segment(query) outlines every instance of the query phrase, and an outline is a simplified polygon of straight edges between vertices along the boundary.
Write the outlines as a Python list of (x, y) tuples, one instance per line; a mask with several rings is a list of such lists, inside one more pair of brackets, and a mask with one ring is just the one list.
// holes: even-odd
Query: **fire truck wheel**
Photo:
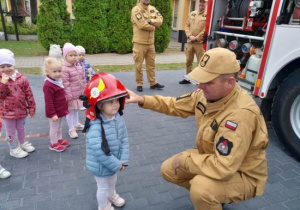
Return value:
[(279, 140), (299, 162), (300, 160), (300, 84), (299, 80), (300, 76), (300, 69), (298, 69), (288, 76), (280, 86), (274, 98), (272, 112), (272, 119), (274, 126), (274, 128)]

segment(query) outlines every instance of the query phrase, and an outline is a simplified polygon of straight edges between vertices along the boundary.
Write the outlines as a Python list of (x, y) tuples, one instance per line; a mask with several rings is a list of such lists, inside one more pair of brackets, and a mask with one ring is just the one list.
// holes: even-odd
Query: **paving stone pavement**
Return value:
[[(96, 194), (96, 184), (92, 175), (85, 168), (85, 136), (80, 132), (78, 140), (70, 140), (72, 145), (64, 153), (56, 153), (48, 149), (49, 141), (47, 137), (43, 137), (30, 140), (37, 150), (24, 159), (15, 159), (9, 155), (8, 147), (5, 142), (0, 142), (0, 163), (13, 173), (9, 179), (0, 180), (0, 210), (7, 210), (97, 210)], [(133, 103), (125, 106), (124, 116), (130, 137), (130, 166), (123, 172), (118, 174), (117, 192), (126, 199), (127, 203), (122, 209), (127, 210), (192, 210), (193, 208), (188, 191), (164, 181), (160, 174), (160, 166), (163, 161), (170, 156), (194, 145), (194, 140), (196, 133), (195, 121), (193, 117), (186, 118), (172, 117), (142, 109)], [(300, 163), (291, 158), (280, 146), (271, 123), (268, 125), (270, 142), (267, 153), (269, 175), (266, 190), (263, 196), (248, 200), (237, 204), (225, 205), (223, 210), (300, 210)], [(144, 85), (144, 94), (155, 94), (176, 96), (193, 91), (196, 86), (190, 85), (179, 85), (178, 81), (182, 79), (185, 70), (178, 70), (174, 71), (157, 71), (157, 80), (166, 86), (164, 90), (150, 90), (147, 81)], [(42, 89), (43, 77), (27, 75), (32, 86), (37, 104), (36, 119), (27, 119), (26, 132), (31, 134), (48, 132), (48, 121), (44, 116), (44, 105)], [(116, 72), (115, 75), (130, 89), (135, 90), (134, 72)], [(66, 122), (64, 122), (64, 137), (68, 139)], [(80, 119), (84, 122), (84, 112), (80, 112)]]

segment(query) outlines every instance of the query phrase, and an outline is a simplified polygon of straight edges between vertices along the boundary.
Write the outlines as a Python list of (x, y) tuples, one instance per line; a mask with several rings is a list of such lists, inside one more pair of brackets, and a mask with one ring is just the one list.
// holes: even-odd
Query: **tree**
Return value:
[(127, 53), (132, 51), (132, 34), (133, 32), (131, 20), (131, 10), (136, 4), (136, 0), (110, 0), (109, 6), (108, 19), (108, 28), (109, 34), (108, 34), (110, 45), (110, 51), (120, 53)]
[(163, 18), (164, 18), (163, 23), (160, 27), (155, 30), (155, 46), (156, 52), (163, 52), (168, 46), (170, 42), (170, 38), (172, 29), (172, 14), (171, 1), (167, 0), (152, 0), (151, 3), (151, 5), (155, 6), (158, 11), (162, 14)]
[[(42, 45), (45, 49), (49, 50), (51, 44), (58, 44), (62, 47), (64, 43), (69, 41), (69, 38), (71, 27), (69, 20), (69, 16), (67, 19), (66, 16), (67, 13), (66, 8), (65, 1), (61, 0), (41, 0), (41, 4), (37, 20), (37, 32), (38, 38)], [(64, 9), (65, 7), (65, 11), (61, 11)]]
[(109, 48), (109, 41), (106, 35), (108, 25), (107, 24), (106, 11), (104, 6), (107, 6), (107, 4), (103, 5), (103, 0), (75, 0), (75, 6), (74, 15), (75, 17), (74, 26), (72, 34), (72, 42), (77, 45), (81, 45), (85, 48), (88, 53), (92, 53), (107, 52)]

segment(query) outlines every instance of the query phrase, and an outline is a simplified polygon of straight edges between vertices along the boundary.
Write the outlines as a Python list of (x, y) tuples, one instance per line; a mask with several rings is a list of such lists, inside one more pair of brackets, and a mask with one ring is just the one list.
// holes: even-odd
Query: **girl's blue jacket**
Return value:
[(124, 119), (118, 112), (115, 116), (116, 119), (110, 120), (106, 118), (101, 114), (100, 115), (103, 120), (103, 126), (105, 130), (106, 137), (111, 152), (110, 156), (105, 155), (101, 148), (102, 137), (101, 128), (101, 123), (98, 117), (95, 121), (90, 121), (90, 126), (86, 134), (86, 164), (87, 168), (93, 175), (101, 177), (111, 176), (120, 170), (122, 163), (129, 166), (129, 146), (127, 128), (126, 128)]

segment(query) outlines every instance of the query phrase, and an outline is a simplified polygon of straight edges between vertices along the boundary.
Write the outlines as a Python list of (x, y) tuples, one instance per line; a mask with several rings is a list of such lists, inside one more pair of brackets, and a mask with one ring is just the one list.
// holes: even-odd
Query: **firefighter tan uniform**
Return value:
[[(135, 64), (136, 71), (135, 72), (137, 86), (143, 86), (143, 79), (142, 64), (145, 58), (146, 64), (146, 69), (147, 77), (148, 81), (151, 86), (157, 84), (155, 77), (155, 54), (154, 39), (154, 35), (155, 29), (161, 25), (163, 21), (163, 17), (156, 8), (150, 5), (145, 5), (140, 3), (134, 7), (131, 12), (131, 19), (133, 26), (133, 57)], [(148, 20), (152, 20), (148, 24)]]
[[(204, 53), (203, 44), (203, 36), (205, 31), (206, 19), (206, 12), (197, 10), (192, 12), (191, 12), (186, 22), (185, 28), (185, 32), (188, 39), (187, 41), (186, 56), (186, 72), (187, 74), (191, 72), (192, 70), (193, 62), (194, 58), (194, 54), (196, 54), (198, 64), (200, 60)], [(196, 41), (192, 41), (188, 38), (192, 35), (196, 37)]]
[[(202, 90), (196, 90), (195, 92), (176, 98), (172, 97), (152, 96), (145, 96), (145, 101), (142, 107), (148, 109), (174, 116), (187, 117), (195, 114), (196, 124), (198, 130), (196, 138), (196, 147), (182, 152), (180, 158), (180, 167), (176, 169), (177, 175), (175, 175), (172, 169), (172, 163), (176, 155), (170, 158), (163, 163), (161, 169), (162, 176), (168, 181), (183, 187), (190, 191), (190, 196), (196, 210), (221, 210), (223, 204), (242, 201), (263, 194), (267, 178), (267, 166), (265, 153), (268, 143), (268, 136), (265, 122), (259, 108), (249, 94), (236, 83), (234, 88), (227, 96), (216, 102), (211, 103), (206, 100)], [(232, 69), (239, 69), (239, 65), (234, 58), (235, 64), (229, 64), (229, 66), (221, 66), (226, 63), (226, 53), (224, 53), (224, 59), (216, 58), (208, 51), (202, 58), (197, 68), (189, 75), (192, 80), (197, 80), (200, 76), (198, 72), (208, 70), (200, 77), (209, 77), (211, 73), (206, 73), (218, 65), (223, 69), (223, 74), (232, 73)]]

